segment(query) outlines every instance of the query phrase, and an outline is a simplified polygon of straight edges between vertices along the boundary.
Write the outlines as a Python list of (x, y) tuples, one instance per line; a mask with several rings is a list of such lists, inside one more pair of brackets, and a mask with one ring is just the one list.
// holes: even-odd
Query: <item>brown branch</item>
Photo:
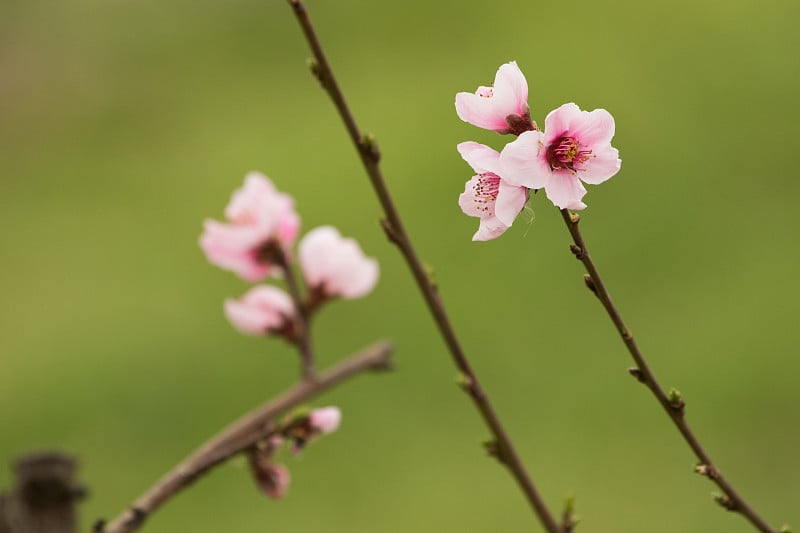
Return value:
[(107, 525), (100, 522), (94, 527), (96, 533), (125, 533), (137, 530), (149, 516), (170, 499), (212, 468), (251, 446), (272, 432), (274, 418), (357, 374), (368, 370), (381, 371), (389, 369), (392, 347), (389, 343), (381, 342), (367, 348), (345, 360), (335, 367), (309, 380), (305, 380), (251, 412), (245, 415), (202, 445), (151, 487), (127, 509)]
[(386, 217), (382, 224), (387, 237), (397, 246), (406, 261), (445, 342), (455, 365), (463, 375), (462, 386), (468, 392), (480, 414), (494, 436), (493, 451), (502, 464), (506, 465), (546, 530), (550, 533), (560, 533), (562, 529), (534, 485), (503, 426), (460, 345), (435, 286), (429, 278), (406, 232), (383, 177), (379, 163), (380, 155), (374, 138), (364, 134), (360, 131), (339, 87), (304, 6), (300, 0), (288, 0), (314, 56), (312, 71), (332, 100), (358, 153)]
[(598, 298), (610, 317), (635, 363), (637, 367), (629, 369), (629, 373), (646, 386), (654, 395), (674, 424), (699, 461), (695, 471), (706, 477), (716, 484), (725, 494), (716, 500), (728, 510), (740, 513), (758, 530), (764, 533), (777, 533), (753, 509), (735, 490), (723, 476), (690, 428), (685, 418), (685, 403), (679, 392), (673, 389), (668, 394), (663, 390), (638, 347), (633, 335), (624, 322), (613, 302), (595, 266), (579, 228), (579, 215), (562, 208), (561, 213), (574, 242), (569, 249), (583, 264), (588, 274), (585, 280), (587, 286)]

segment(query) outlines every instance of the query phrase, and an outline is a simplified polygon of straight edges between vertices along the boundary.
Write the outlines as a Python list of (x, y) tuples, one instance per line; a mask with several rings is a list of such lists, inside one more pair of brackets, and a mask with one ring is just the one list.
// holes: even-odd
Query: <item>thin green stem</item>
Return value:
[(735, 490), (723, 476), (690, 428), (685, 418), (685, 403), (678, 393), (666, 394), (647, 363), (630, 330), (625, 324), (595, 266), (579, 227), (580, 216), (562, 208), (561, 214), (574, 242), (570, 248), (573, 253), (583, 264), (588, 274), (586, 281), (587, 286), (597, 297), (611, 319), (636, 365), (630, 372), (635, 377), (650, 390), (674, 424), (699, 461), (695, 471), (707, 477), (723, 491), (724, 496), (717, 498), (718, 503), (728, 510), (740, 513), (758, 530), (764, 533), (776, 533)]

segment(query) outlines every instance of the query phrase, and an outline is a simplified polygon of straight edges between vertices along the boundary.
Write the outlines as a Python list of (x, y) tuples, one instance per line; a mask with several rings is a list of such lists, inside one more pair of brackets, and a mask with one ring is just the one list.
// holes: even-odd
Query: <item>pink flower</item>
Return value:
[(513, 133), (518, 134), (533, 128), (530, 117), (530, 111), (527, 103), (528, 95), (528, 89), (526, 79), (514, 61), (513, 61), (501, 66), (497, 72), (493, 87), (480, 86), (475, 94), (464, 92), (457, 93), (455, 102), (457, 114), (464, 121), (484, 129), (494, 130), (500, 133)]
[(510, 184), (500, 177), (499, 162), (500, 154), (488, 147), (474, 142), (463, 142), (456, 147), (464, 159), (478, 173), (466, 183), (465, 190), (459, 197), (459, 204), (463, 212), (469, 216), (480, 218), (479, 230), (473, 235), (473, 241), (485, 241), (499, 237), (513, 222), (528, 200), (528, 192), (526, 188)]
[(606, 110), (582, 111), (573, 103), (565, 104), (548, 114), (545, 120), (545, 131), (525, 131), (514, 141), (505, 146), (500, 156), (500, 166), (503, 178), (513, 184), (535, 189), (544, 187), (548, 198), (561, 209), (582, 209), (587, 206), (581, 201), (586, 192), (581, 182), (592, 184), (602, 183), (617, 173), (621, 165), (617, 150), (610, 145), (615, 129), (614, 119)]
[(200, 239), (200, 245), (210, 262), (224, 269), (232, 271), (246, 281), (253, 282), (263, 279), (274, 269), (271, 258), (276, 246), (287, 248), (291, 245), (299, 232), (300, 220), (294, 209), (294, 202), (291, 196), (278, 192), (270, 180), (260, 173), (252, 172), (246, 176), (244, 187), (235, 191), (225, 211), (228, 223), (222, 223), (212, 220), (205, 220), (204, 231)]
[(322, 434), (328, 434), (338, 429), (341, 419), (341, 412), (338, 407), (332, 406), (312, 410), (309, 415), (309, 422), (312, 428)]
[(285, 331), (291, 324), (295, 311), (294, 304), (291, 298), (283, 291), (275, 287), (263, 285), (251, 288), (240, 300), (226, 299), (224, 307), (225, 315), (233, 326), (242, 333), (248, 335), (267, 335), (274, 332)]
[(355, 240), (342, 238), (335, 228), (328, 226), (323, 226), (314, 229), (305, 235), (299, 245), (299, 261), (305, 278), (310, 289), (328, 297), (358, 298), (367, 295), (374, 287), (378, 278), (378, 265), (376, 260), (365, 256)]

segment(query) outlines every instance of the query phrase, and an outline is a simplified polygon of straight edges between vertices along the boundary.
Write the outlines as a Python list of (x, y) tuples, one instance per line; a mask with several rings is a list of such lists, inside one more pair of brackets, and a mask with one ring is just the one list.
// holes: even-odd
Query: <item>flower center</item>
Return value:
[(499, 192), (500, 177), (492, 173), (485, 173), (480, 175), (473, 188), (474, 192), (474, 201), (477, 205), (478, 210), (486, 212), (490, 211), (493, 207)]
[(565, 135), (559, 138), (548, 147), (547, 154), (547, 159), (550, 166), (551, 170), (564, 169), (574, 172), (585, 170), (582, 165), (592, 157), (592, 150), (580, 145), (576, 138)]

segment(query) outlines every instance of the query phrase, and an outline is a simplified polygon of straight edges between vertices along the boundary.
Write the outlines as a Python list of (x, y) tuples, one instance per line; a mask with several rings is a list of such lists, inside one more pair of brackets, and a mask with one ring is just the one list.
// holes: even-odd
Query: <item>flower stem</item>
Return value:
[(295, 341), (297, 345), (301, 361), (301, 375), (304, 380), (313, 380), (315, 376), (314, 360), (311, 342), (310, 317), (309, 307), (303, 299), (300, 288), (285, 252), (280, 248), (276, 258), (277, 263), (283, 272), (288, 289), (294, 303), (297, 314), (296, 318), (298, 331)]
[(716, 500), (727, 509), (741, 514), (758, 530), (764, 533), (776, 533), (733, 488), (723, 476), (690, 428), (685, 418), (685, 402), (678, 392), (673, 390), (666, 394), (648, 365), (635, 340), (633, 335), (624, 322), (613, 302), (599, 274), (580, 231), (579, 224), (580, 218), (578, 214), (570, 212), (566, 209), (560, 209), (561, 214), (574, 242), (570, 247), (576, 258), (582, 262), (588, 274), (585, 280), (588, 288), (597, 296), (616, 328), (636, 365), (628, 371), (651, 391), (674, 424), (699, 461), (694, 471), (707, 477), (719, 487), (725, 495)]
[(468, 393), (494, 437), (492, 447), (493, 453), (509, 470), (542, 524), (549, 533), (562, 533), (562, 529), (534, 485), (478, 378), (463, 351), (452, 327), (437, 289), (424, 268), (406, 232), (383, 177), (379, 163), (380, 155), (374, 138), (364, 134), (360, 131), (337, 83), (303, 3), (299, 0), (288, 0), (314, 56), (312, 71), (332, 100), (353, 142), (384, 212), (383, 228), (389, 240), (397, 246), (408, 265), (450, 353), (453, 361), (463, 377), (461, 384)]
[(207, 441), (158, 481), (128, 508), (107, 525), (100, 520), (92, 530), (96, 533), (128, 533), (139, 529), (149, 516), (169, 500), (215, 466), (224, 462), (231, 457), (249, 448), (262, 439), (268, 437), (275, 429), (273, 422), (276, 417), (364, 371), (383, 371), (389, 369), (392, 347), (389, 343), (381, 342), (367, 348), (345, 360), (335, 367), (319, 375), (313, 380), (304, 380), (238, 420)]

